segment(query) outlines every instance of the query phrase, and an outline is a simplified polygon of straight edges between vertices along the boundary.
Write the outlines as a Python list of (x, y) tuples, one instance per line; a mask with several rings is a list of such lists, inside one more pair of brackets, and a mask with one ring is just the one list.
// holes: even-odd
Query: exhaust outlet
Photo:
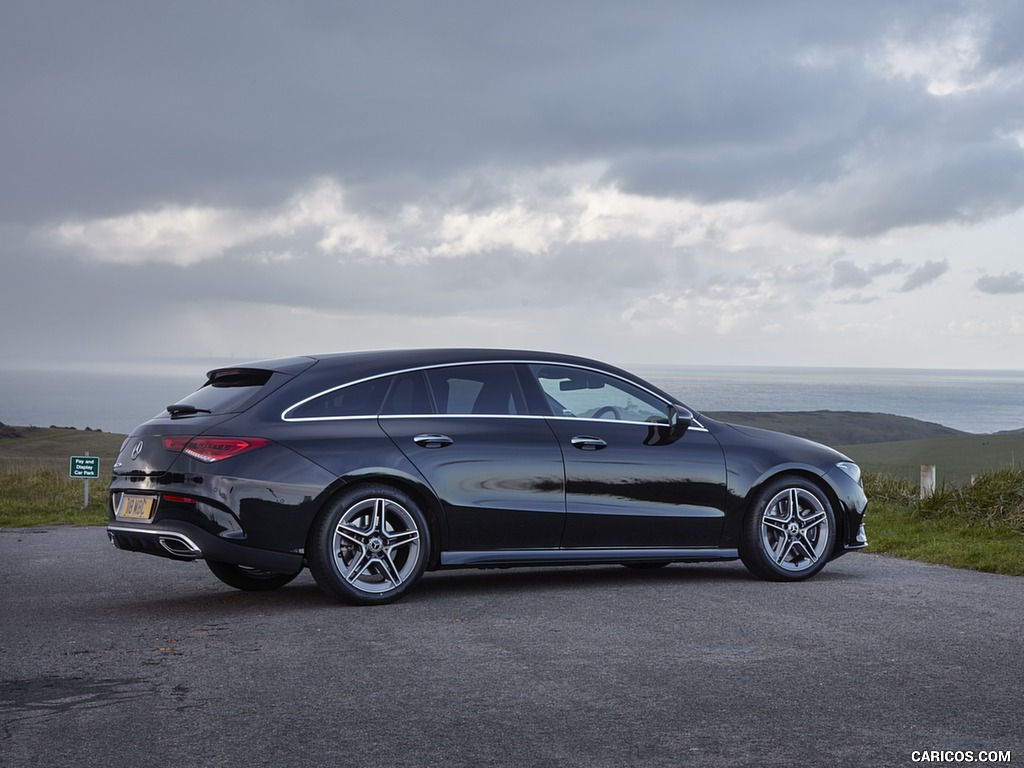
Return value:
[(178, 535), (162, 535), (158, 537), (159, 544), (168, 552), (174, 556), (183, 558), (196, 559), (202, 556), (202, 551), (194, 543), (184, 536)]

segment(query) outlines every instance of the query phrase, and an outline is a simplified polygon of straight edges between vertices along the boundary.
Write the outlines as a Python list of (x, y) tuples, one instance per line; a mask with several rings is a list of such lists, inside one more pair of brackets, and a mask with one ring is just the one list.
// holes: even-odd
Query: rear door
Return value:
[(555, 548), (559, 546), (565, 519), (564, 474), (561, 452), (555, 438), (544, 419), (527, 415), (523, 396), (513, 365), (504, 363), (483, 363), (433, 368), (408, 375), (423, 392), (409, 402), (431, 400), (435, 413), (429, 413), (395, 402), (386, 403), (379, 420), (382, 428), (425, 478), (443, 504), (449, 524), (449, 550), (477, 552), (517, 549)]

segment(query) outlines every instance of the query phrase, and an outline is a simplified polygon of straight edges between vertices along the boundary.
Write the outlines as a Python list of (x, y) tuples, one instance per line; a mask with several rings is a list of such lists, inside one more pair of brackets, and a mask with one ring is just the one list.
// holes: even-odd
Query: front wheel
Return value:
[(308, 558), (310, 570), (321, 589), (339, 600), (355, 605), (373, 605), (391, 602), (404, 595), (420, 577), (425, 569), (430, 548), (429, 530), (423, 514), (413, 500), (400, 490), (385, 486), (363, 486), (344, 493), (325, 508), (315, 522), (311, 535)]
[(222, 582), (234, 588), (246, 591), (269, 591), (285, 586), (298, 576), (299, 571), (292, 573), (284, 573), (269, 571), (216, 561), (205, 561), (210, 571)]
[(764, 579), (776, 581), (794, 581), (809, 578), (822, 569), (830, 557), (835, 541), (835, 517), (829, 500), (816, 484), (801, 477), (784, 477), (770, 483), (758, 494), (743, 523), (740, 551), (743, 562), (752, 573)]

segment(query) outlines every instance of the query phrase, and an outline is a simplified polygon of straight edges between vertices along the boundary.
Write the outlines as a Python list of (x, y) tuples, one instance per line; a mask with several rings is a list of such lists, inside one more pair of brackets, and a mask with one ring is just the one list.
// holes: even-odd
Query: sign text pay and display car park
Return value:
[(71, 478), (90, 479), (98, 479), (100, 476), (100, 457), (84, 456), (72, 456), (70, 459), (69, 474)]
[(91, 456), (89, 456), (87, 451), (85, 456), (71, 456), (69, 464), (69, 474), (71, 478), (85, 479), (84, 487), (83, 508), (87, 508), (89, 500), (89, 479), (99, 479), (100, 462), (100, 458)]

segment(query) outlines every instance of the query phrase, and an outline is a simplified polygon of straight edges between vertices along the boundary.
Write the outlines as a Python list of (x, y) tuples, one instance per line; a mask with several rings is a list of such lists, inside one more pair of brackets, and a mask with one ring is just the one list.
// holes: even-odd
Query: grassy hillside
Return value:
[(0, 467), (35, 465), (59, 466), (62, 461), (65, 468), (71, 455), (84, 455), (87, 450), (91, 456), (101, 456), (101, 472), (108, 472), (124, 439), (124, 435), (67, 428), (14, 427), (0, 424)]
[(938, 484), (960, 485), (970, 482), (971, 476), (985, 472), (1023, 466), (1024, 462), (1024, 431), (1019, 430), (987, 435), (974, 435), (936, 424), (888, 414), (832, 411), (751, 413), (735, 412), (707, 414), (714, 418), (733, 423), (791, 433), (832, 446), (854, 459), (867, 471), (891, 474), (915, 483), (919, 482), (921, 465), (935, 465)]
[(838, 411), (810, 411), (806, 412), (709, 412), (708, 416), (721, 421), (794, 434), (829, 445), (848, 445), (952, 437), (968, 434), (948, 427), (907, 417), (878, 413)]
[(866, 470), (886, 473), (909, 479), (915, 483), (919, 482), (921, 465), (935, 465), (937, 482), (940, 487), (944, 484), (959, 485), (969, 483), (972, 475), (990, 471), (1021, 467), (1024, 462), (1024, 433), (1001, 433), (994, 435), (966, 435), (949, 438), (925, 439), (835, 446), (839, 450), (847, 454)]
[[(123, 440), (123, 435), (63, 428), (12, 427), (0, 424), (0, 528), (59, 523), (93, 525), (106, 523), (107, 491), (111, 469)], [(89, 480), (89, 505), (85, 507), (85, 481), (69, 477), (69, 460), (72, 455), (85, 455), (87, 451), (89, 455), (100, 457), (100, 479)]]
[[(935, 424), (887, 414), (828, 411), (758, 413), (731, 412), (707, 414), (716, 419), (799, 435), (836, 447), (871, 471), (885, 472), (917, 481), (920, 464), (937, 464), (939, 482), (968, 483), (971, 474), (1021, 465), (1024, 460), (1024, 431), (984, 435), (972, 435)], [(101, 473), (107, 476), (123, 440), (124, 435), (66, 428), (13, 427), (0, 424), (0, 469), (9, 468), (43, 466), (66, 472), (69, 457), (86, 453), (101, 457)]]

